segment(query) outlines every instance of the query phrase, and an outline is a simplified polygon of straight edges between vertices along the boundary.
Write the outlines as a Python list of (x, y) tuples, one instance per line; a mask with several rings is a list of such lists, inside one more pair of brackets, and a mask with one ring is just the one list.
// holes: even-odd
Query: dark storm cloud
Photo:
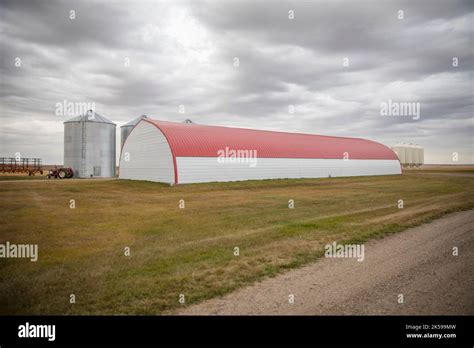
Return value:
[[(190, 118), (199, 123), (365, 137), (391, 144), (397, 141), (419, 142), (426, 147), (427, 162), (448, 161), (452, 152), (459, 152), (463, 162), (473, 162), (472, 135), (472, 74), (473, 68), (472, 34), (473, 2), (469, 1), (236, 1), (229, 2), (204, 1), (157, 2), (145, 1), (0, 1), (0, 68), (1, 138), (2, 156), (19, 151), (26, 156), (40, 156), (47, 162), (61, 162), (62, 122), (70, 116), (55, 116), (55, 104), (65, 100), (73, 102), (94, 102), (98, 112), (121, 124), (141, 114), (177, 121)], [(381, 117), (380, 104), (389, 100), (421, 103), (421, 119)], [(458, 57), (459, 66), (453, 68), (452, 57)], [(21, 58), (21, 67), (15, 67), (15, 58)], [(186, 114), (179, 113), (180, 104), (185, 107)], [(294, 11), (294, 19), (288, 19), (289, 11)], [(343, 66), (343, 58), (348, 58), (349, 66)], [(70, 19), (70, 11), (75, 11), (75, 19)], [(403, 10), (403, 19), (398, 18), (399, 10)], [(235, 58), (239, 58), (239, 67), (234, 66)]]
[[(129, 18), (126, 7), (116, 6), (109, 6), (110, 2), (92, 2), (24, 0), (18, 1), (8, 1), (4, 7), (3, 20), (10, 23), (14, 22), (19, 25), (7, 26), (5, 33), (13, 40), (24, 41), (46, 46), (56, 46), (68, 49), (74, 47), (86, 50), (93, 49), (98, 46), (106, 46), (119, 47), (126, 39), (125, 35), (128, 25), (135, 25), (139, 23), (139, 18)], [(75, 20), (71, 20), (71, 11), (74, 11)]]

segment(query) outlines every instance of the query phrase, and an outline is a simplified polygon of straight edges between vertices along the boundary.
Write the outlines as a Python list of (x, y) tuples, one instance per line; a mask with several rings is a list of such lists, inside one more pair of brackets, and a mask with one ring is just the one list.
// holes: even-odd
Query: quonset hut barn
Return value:
[(390, 148), (376, 142), (363, 139), (255, 130), (153, 120), (148, 118), (140, 120), (130, 133), (123, 147), (120, 160), (120, 179), (146, 180), (174, 184), (206, 182), (218, 182), (260, 179), (337, 177), (401, 174), (401, 167), (397, 156)]

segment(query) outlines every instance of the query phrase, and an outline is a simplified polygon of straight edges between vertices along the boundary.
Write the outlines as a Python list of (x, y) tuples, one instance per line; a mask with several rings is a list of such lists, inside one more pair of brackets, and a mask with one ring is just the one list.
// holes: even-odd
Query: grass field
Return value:
[(16, 180), (14, 181), (31, 180), (47, 180), (46, 175), (40, 175), (30, 176), (22, 174), (21, 175), (17, 174), (15, 175), (11, 174), (13, 175), (0, 175), (0, 181), (9, 181)]
[[(255, 281), (304, 264), (321, 257), (324, 245), (333, 242), (359, 242), (397, 232), (441, 216), (449, 212), (474, 208), (474, 177), (471, 166), (464, 175), (445, 175), (449, 170), (439, 174), (413, 170), (401, 176), (258, 181), (185, 185), (172, 187), (158, 183), (111, 180), (69, 180), (0, 182), (0, 243), (36, 243), (39, 247), (39, 259), (36, 263), (25, 259), (0, 259), (0, 314), (151, 314), (172, 313), (179, 305), (179, 294), (185, 294), (186, 305), (223, 294)], [(69, 304), (70, 293), (76, 295), (76, 304)], [(131, 247), (131, 256), (124, 256), (124, 247)], [(294, 200), (294, 209), (287, 208), (289, 199)], [(397, 203), (402, 198), (405, 207), (399, 210)], [(179, 209), (179, 200), (185, 200), (185, 209)], [(240, 256), (234, 256), (234, 247), (240, 248)], [(70, 208), (70, 199), (75, 200), (75, 209)]]

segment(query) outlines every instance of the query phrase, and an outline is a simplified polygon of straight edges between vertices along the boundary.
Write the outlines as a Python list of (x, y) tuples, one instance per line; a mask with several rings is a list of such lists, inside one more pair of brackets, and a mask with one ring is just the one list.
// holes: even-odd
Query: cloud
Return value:
[[(471, 1), (319, 1), (313, 2), (295, 1), (181, 2), (35, 1), (2, 1), (0, 11), (0, 106), (0, 144), (3, 156), (21, 152), (23, 156), (42, 157), (46, 163), (62, 163), (62, 122), (70, 116), (55, 116), (55, 104), (63, 101), (95, 103), (97, 111), (120, 125), (142, 114), (161, 119), (179, 121), (189, 118), (197, 123), (370, 138), (389, 145), (399, 141), (419, 143), (426, 148), (427, 162), (450, 162), (452, 152), (460, 153), (460, 161), (474, 163), (472, 107), (472, 73), (473, 69), (472, 34), (473, 6)], [(380, 116), (380, 103), (388, 100), (421, 103), (422, 116), (418, 121), (407, 118), (388, 118)], [(180, 105), (185, 106), (186, 114), (179, 114)], [(453, 67), (454, 56), (460, 64)], [(293, 11), (294, 19), (289, 19), (289, 11)], [(22, 66), (14, 66), (19, 58)]]

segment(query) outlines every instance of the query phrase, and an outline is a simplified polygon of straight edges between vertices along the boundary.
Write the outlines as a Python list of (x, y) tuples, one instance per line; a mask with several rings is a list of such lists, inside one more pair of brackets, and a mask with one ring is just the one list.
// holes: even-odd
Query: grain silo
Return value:
[(404, 145), (406, 152), (405, 154), (406, 158), (405, 158), (407, 166), (412, 166), (414, 162), (414, 151), (413, 146), (411, 143), (409, 144)]
[(401, 174), (400, 162), (396, 155), (390, 148), (377, 142), (356, 138), (327, 136), (202, 125), (191, 123), (179, 123), (147, 119), (140, 120), (130, 133), (122, 149), (119, 178), (162, 182), (172, 184), (269, 179), (298, 178), (318, 178)]
[(64, 166), (72, 168), (74, 173), (74, 177), (84, 178), (93, 177), (114, 177), (116, 164), (115, 160), (116, 144), (116, 126), (113, 122), (89, 109), (85, 115), (81, 115), (64, 122)]
[(397, 143), (396, 145), (392, 147), (392, 149), (397, 155), (401, 164), (404, 165), (405, 165), (406, 161), (406, 148), (402, 145)]
[(424, 164), (424, 149), (418, 144), (414, 146), (414, 149), (416, 153), (416, 157), (414, 161), (414, 165), (418, 167)]
[(424, 164), (424, 150), (421, 146), (417, 145), (413, 145), (412, 143), (408, 144), (397, 144), (391, 148), (397, 155), (403, 167), (414, 167), (414, 166), (418, 167)]
[(414, 144), (411, 144), (412, 156), (412, 161), (411, 165), (416, 167), (419, 162), (419, 155), (418, 146)]
[(146, 114), (132, 120), (125, 124), (120, 127), (121, 129), (121, 149), (122, 149), (126, 139), (135, 125), (143, 118), (147, 118)]

